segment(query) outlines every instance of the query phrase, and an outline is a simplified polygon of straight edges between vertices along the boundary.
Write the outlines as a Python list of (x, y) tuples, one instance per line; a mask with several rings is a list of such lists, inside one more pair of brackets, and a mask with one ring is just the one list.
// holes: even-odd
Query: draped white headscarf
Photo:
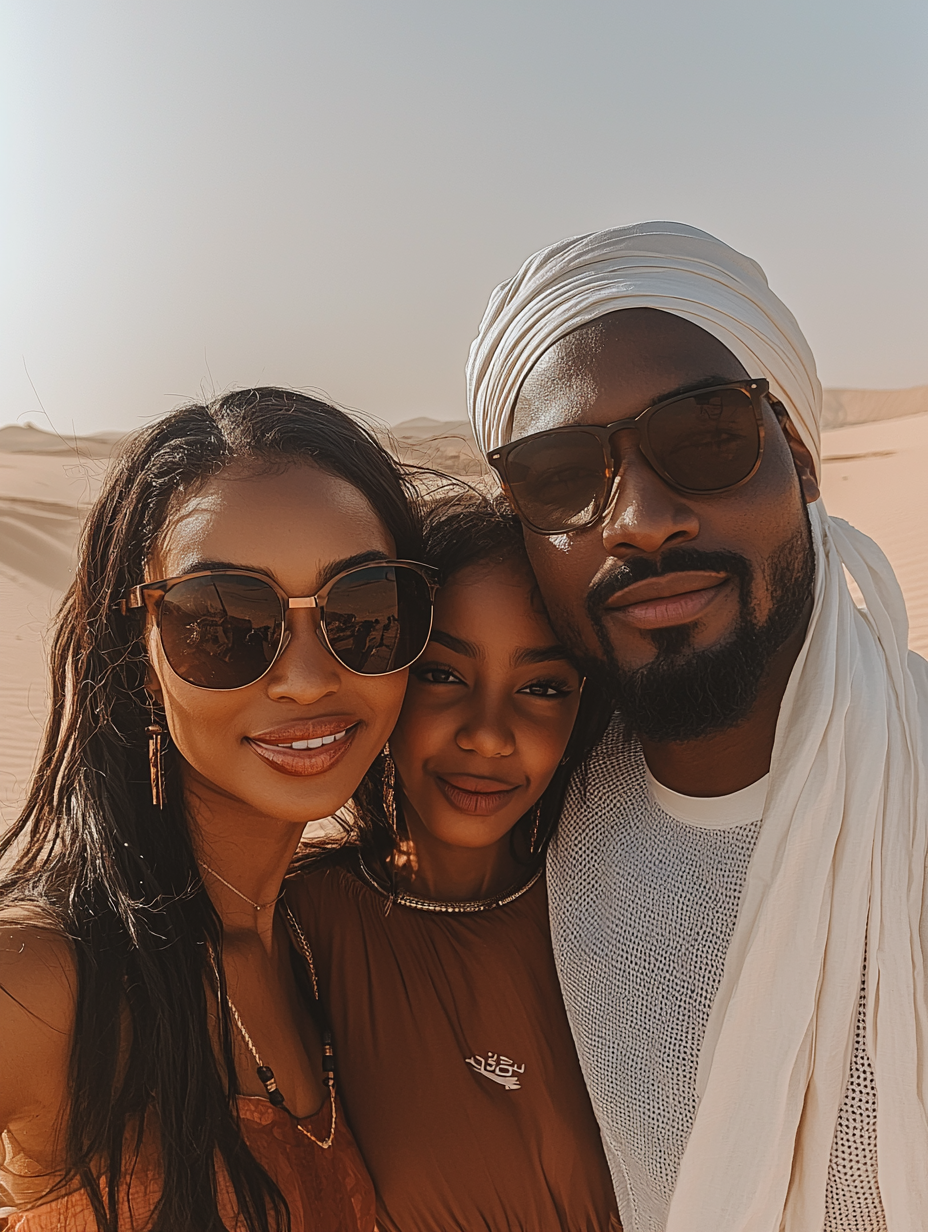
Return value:
[[(878, 1094), (878, 1175), (889, 1232), (928, 1229), (928, 912), (925, 905), (928, 838), (928, 663), (907, 650), (908, 623), (902, 594), (888, 561), (875, 543), (840, 519), (831, 519), (819, 500), (810, 510), (817, 567), (813, 614), (781, 706), (763, 822), (750, 866), (736, 926), (700, 1056), (700, 1102), (671, 1203), (666, 1232), (814, 1232), (823, 1226), (828, 1164), (839, 1109), (848, 1078), (862, 966), (866, 950), (867, 1043)], [(822, 397), (811, 352), (793, 316), (770, 290), (760, 266), (704, 232), (677, 223), (651, 222), (566, 240), (536, 254), (492, 295), (466, 368), (469, 408), (478, 441), (486, 451), (509, 440), (514, 403), (525, 377), (549, 345), (589, 320), (626, 307), (653, 307), (691, 320), (725, 344), (752, 377), (765, 376), (818, 463)], [(857, 582), (865, 607), (856, 608), (844, 571)]]

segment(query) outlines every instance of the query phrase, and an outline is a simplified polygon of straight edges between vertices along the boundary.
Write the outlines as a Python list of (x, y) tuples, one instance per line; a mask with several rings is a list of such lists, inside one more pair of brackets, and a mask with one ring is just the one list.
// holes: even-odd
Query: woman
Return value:
[(378, 760), (355, 799), (360, 846), (327, 856), (305, 877), (294, 898), (314, 947), (323, 997), (330, 1006), (346, 1107), (378, 1192), (378, 1227), (387, 1232), (601, 1232), (618, 1227), (612, 1187), (560, 996), (549, 935), (542, 859), (568, 777), (605, 722), (605, 710), (559, 646), (540, 604), (515, 520), (474, 499), (439, 504), (428, 521), (427, 556), (443, 577), (429, 647), (411, 671), (405, 704), (385, 757)]
[(371, 1185), (336, 1099), (310, 953), (280, 888), (305, 825), (345, 804), (389, 734), (401, 707), (408, 666), (425, 645), (431, 618), (432, 575), (425, 567), (401, 563), (420, 554), (419, 527), (399, 470), (371, 436), (339, 410), (301, 394), (258, 388), (179, 410), (138, 435), (113, 470), (88, 521), (77, 575), (59, 616), (52, 654), (52, 717), (26, 811), (0, 850), (12, 867), (0, 884), (0, 1107), (8, 1229), (196, 1232), (224, 1228), (371, 1232), (374, 1220)]

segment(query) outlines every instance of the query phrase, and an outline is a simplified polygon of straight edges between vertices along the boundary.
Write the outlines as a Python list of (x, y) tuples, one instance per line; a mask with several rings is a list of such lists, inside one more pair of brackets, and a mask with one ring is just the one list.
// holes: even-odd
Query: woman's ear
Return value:
[(792, 455), (804, 500), (807, 505), (813, 503), (820, 498), (821, 493), (815, 467), (815, 463), (811, 453), (793, 424), (785, 408), (781, 403), (773, 401), (772, 405), (778, 421)]

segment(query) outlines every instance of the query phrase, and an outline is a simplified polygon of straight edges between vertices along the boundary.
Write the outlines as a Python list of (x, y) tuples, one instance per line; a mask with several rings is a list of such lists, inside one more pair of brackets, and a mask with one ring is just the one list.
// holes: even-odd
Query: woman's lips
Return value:
[(308, 724), (294, 724), (252, 737), (245, 737), (245, 742), (270, 767), (286, 775), (301, 777), (321, 774), (332, 768), (348, 752), (359, 724), (327, 720)]
[(478, 779), (471, 776), (456, 775), (449, 777), (435, 775), (439, 789), (450, 804), (459, 811), (476, 816), (488, 816), (497, 812), (510, 802), (519, 785), (506, 785), (490, 779)]
[(697, 573), (676, 573), (635, 584), (619, 592), (606, 602), (605, 608), (611, 614), (638, 628), (649, 629), (674, 626), (690, 622), (698, 618), (718, 599), (731, 591), (731, 580), (729, 574)]

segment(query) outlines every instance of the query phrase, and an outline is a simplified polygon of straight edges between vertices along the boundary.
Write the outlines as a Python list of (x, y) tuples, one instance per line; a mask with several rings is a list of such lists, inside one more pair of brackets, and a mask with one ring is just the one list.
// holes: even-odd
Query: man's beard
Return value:
[[(613, 693), (619, 712), (631, 731), (652, 742), (688, 742), (736, 727), (747, 718), (755, 704), (767, 668), (773, 656), (800, 624), (813, 589), (815, 565), (808, 515), (804, 528), (771, 555), (764, 572), (772, 607), (762, 624), (757, 618), (752, 595), (754, 569), (746, 558), (729, 551), (707, 552), (685, 548), (670, 549), (656, 562), (638, 557), (627, 562), (592, 588), (587, 600), (588, 613), (605, 658), (586, 657), (584, 668)], [(653, 661), (632, 671), (619, 664), (604, 621), (604, 601), (632, 583), (675, 572), (692, 571), (728, 572), (739, 590), (739, 619), (733, 632), (724, 642), (704, 650), (692, 649), (694, 624), (647, 631), (657, 652)]]

